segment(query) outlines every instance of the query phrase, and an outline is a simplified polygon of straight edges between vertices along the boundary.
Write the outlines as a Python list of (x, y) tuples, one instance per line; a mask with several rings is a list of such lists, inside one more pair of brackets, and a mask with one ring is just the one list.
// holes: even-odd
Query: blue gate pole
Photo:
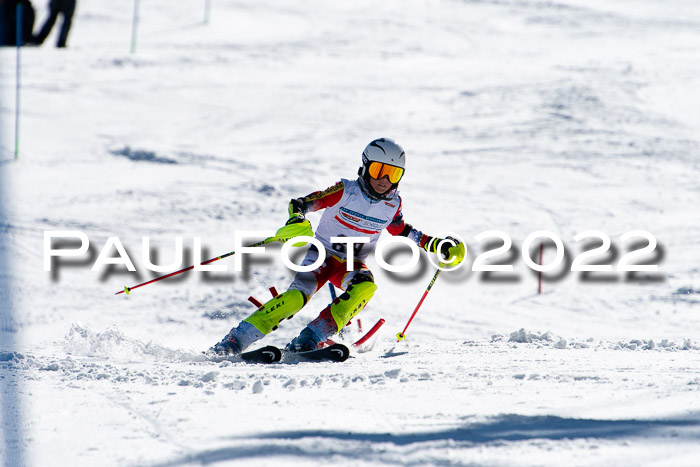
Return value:
[(20, 122), (19, 124), (20, 116), (20, 81), (21, 77), (20, 68), (20, 50), (22, 39), (22, 4), (18, 2), (16, 12), (16, 91), (15, 127), (15, 160), (17, 160), (19, 155), (19, 130)]
[(204, 20), (204, 24), (209, 24), (210, 20), (211, 2), (211, 0), (205, 0), (205, 9)]
[(132, 25), (131, 54), (135, 53), (136, 47), (139, 16), (139, 0), (134, 0), (134, 11)]

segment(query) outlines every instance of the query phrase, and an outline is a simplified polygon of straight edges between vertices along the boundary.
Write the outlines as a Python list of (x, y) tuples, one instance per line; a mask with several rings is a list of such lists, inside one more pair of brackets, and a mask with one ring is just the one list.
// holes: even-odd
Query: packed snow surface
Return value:
[[(700, 450), (700, 158), (700, 5), (690, 1), (462, 1), (454, 0), (320, 1), (146, 0), (139, 2), (138, 34), (132, 36), (133, 2), (79, 1), (67, 49), (54, 49), (56, 31), (43, 46), (21, 49), (21, 108), (19, 158), (14, 160), (16, 49), (0, 49), (0, 308), (1, 456), (6, 465), (696, 465)], [(185, 254), (172, 270), (192, 264), (199, 236), (204, 260), (233, 250), (235, 231), (274, 231), (286, 221), (288, 200), (355, 176), (363, 147), (375, 137), (394, 137), (407, 151), (407, 171), (400, 185), (405, 220), (430, 235), (457, 233), (467, 242), (469, 256), (460, 270), (441, 273), (401, 342), (395, 342), (435, 272), (425, 254), (413, 272), (387, 273), (372, 256), (368, 262), (380, 287), (367, 308), (336, 339), (350, 345), (382, 317), (387, 323), (345, 363), (314, 363), (288, 358), (274, 365), (246, 364), (236, 358), (207, 359), (202, 353), (254, 309), (247, 296), (265, 300), (271, 285), (283, 291), (294, 275), (281, 263), (279, 243), (234, 272), (231, 257), (213, 264), (227, 266), (227, 272), (189, 273), (115, 297), (114, 293), (159, 275), (145, 268), (144, 253), (160, 266), (176, 261), (175, 238), (182, 236)], [(527, 235), (545, 229), (560, 238), (566, 252), (561, 265), (545, 274), (538, 294), (538, 274), (526, 265), (521, 250), (538, 263), (540, 240), (523, 249)], [(82, 231), (91, 245), (81, 257), (59, 259), (45, 272), (45, 231)], [(331, 300), (323, 287), (307, 307), (262, 342), (282, 347)], [(595, 229), (611, 239), (611, 249), (583, 262), (612, 265), (611, 272), (571, 272), (572, 261), (602, 243), (595, 235), (576, 241), (576, 235)], [(628, 273), (617, 269), (621, 260), (649, 243), (644, 238), (620, 239), (624, 233), (649, 232), (658, 244), (631, 263), (659, 265), (658, 271)], [(502, 245), (506, 234), (513, 247), (484, 262), (514, 265), (512, 272), (474, 272), (475, 258)], [(138, 270), (130, 273), (121, 264), (90, 270), (97, 259), (117, 256), (115, 236)], [(555, 260), (555, 246), (544, 244), (542, 264)], [(407, 249), (390, 254), (397, 264), (408, 260)], [(44, 2), (35, 1), (40, 25), (47, 13)]]

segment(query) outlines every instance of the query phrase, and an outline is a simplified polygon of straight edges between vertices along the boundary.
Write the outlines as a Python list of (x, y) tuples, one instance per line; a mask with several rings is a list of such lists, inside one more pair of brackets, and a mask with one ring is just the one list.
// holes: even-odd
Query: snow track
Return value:
[[(259, 466), (278, 461), (310, 466), (320, 457), (332, 465), (342, 465), (354, 459), (360, 464), (451, 465), (469, 459), (474, 463), (502, 464), (515, 455), (524, 456), (518, 464), (541, 465), (543, 452), (556, 452), (557, 461), (593, 463), (619, 455), (642, 461), (649, 458), (673, 459), (681, 464), (690, 461), (700, 432), (700, 376), (695, 369), (700, 365), (700, 347), (689, 343), (614, 342), (568, 339), (569, 345), (550, 333), (515, 331), (508, 336), (494, 335), (489, 340), (446, 343), (390, 343), (382, 340), (371, 352), (356, 353), (345, 363), (296, 362), (267, 365), (202, 361), (201, 355), (143, 343), (112, 330), (97, 334), (75, 325), (64, 340), (68, 354), (60, 358), (17, 353), (0, 355), (2, 373), (12, 380), (22, 380), (27, 391), (48, 390), (60, 399), (61, 411), (53, 412), (53, 426), (69, 425), (77, 414), (76, 436), (89, 429), (90, 413), (102, 413), (113, 437), (131, 441), (137, 448), (112, 459), (118, 462), (158, 465), (191, 465), (230, 461)], [(96, 439), (94, 448), (81, 451), (82, 462), (90, 463), (102, 457), (104, 446)], [(682, 402), (684, 409), (669, 417), (667, 401)], [(643, 408), (645, 418), (629, 418), (629, 414)]]

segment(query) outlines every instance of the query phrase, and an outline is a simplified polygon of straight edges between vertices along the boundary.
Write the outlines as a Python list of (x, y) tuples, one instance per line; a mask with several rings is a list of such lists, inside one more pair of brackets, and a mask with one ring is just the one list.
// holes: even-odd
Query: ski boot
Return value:
[(243, 352), (244, 349), (254, 342), (260, 339), (264, 336), (255, 326), (243, 320), (237, 327), (232, 329), (222, 340), (211, 348), (210, 351), (220, 355), (237, 355)]
[(321, 338), (308, 327), (307, 327), (302, 330), (300, 334), (295, 338), (286, 346), (286, 350), (293, 352), (305, 352), (315, 350), (318, 348), (318, 344), (321, 342)]
[(241, 348), (238, 344), (235, 338), (233, 330), (227, 334), (221, 341), (210, 348), (210, 352), (220, 355), (237, 355), (241, 353)]
[(331, 313), (331, 309), (332, 305), (329, 305), (311, 322), (302, 330), (300, 334), (289, 343), (286, 347), (287, 350), (293, 352), (304, 352), (318, 349), (323, 342), (338, 331), (336, 323)]

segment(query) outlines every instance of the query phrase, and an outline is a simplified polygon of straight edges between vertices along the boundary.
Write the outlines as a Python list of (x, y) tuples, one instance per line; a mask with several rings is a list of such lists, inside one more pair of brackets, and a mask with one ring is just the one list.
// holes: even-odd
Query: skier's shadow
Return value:
[[(449, 450), (460, 449), (460, 443), (465, 443), (462, 448), (465, 452), (495, 443), (540, 440), (564, 441), (600, 439), (609, 440), (643, 439), (649, 442), (655, 439), (662, 441), (672, 433), (675, 439), (691, 443), (700, 441), (700, 413), (692, 413), (685, 418), (653, 420), (607, 420), (564, 418), (555, 416), (528, 416), (513, 414), (497, 416), (485, 422), (467, 424), (455, 429), (432, 432), (394, 434), (390, 433), (367, 433), (325, 430), (306, 430), (273, 432), (251, 437), (234, 438), (236, 445), (217, 449), (206, 450), (156, 465), (165, 467), (195, 464), (207, 465), (218, 462), (248, 459), (296, 458), (300, 461), (315, 461), (332, 458), (336, 460), (346, 458), (348, 465), (357, 461), (380, 462), (382, 453), (387, 453), (387, 445), (393, 445), (400, 454), (407, 445), (417, 450), (425, 443), (427, 447), (441, 441), (455, 442)], [(382, 450), (357, 449), (368, 444), (382, 445)], [(320, 446), (316, 449), (304, 449), (310, 445)]]

